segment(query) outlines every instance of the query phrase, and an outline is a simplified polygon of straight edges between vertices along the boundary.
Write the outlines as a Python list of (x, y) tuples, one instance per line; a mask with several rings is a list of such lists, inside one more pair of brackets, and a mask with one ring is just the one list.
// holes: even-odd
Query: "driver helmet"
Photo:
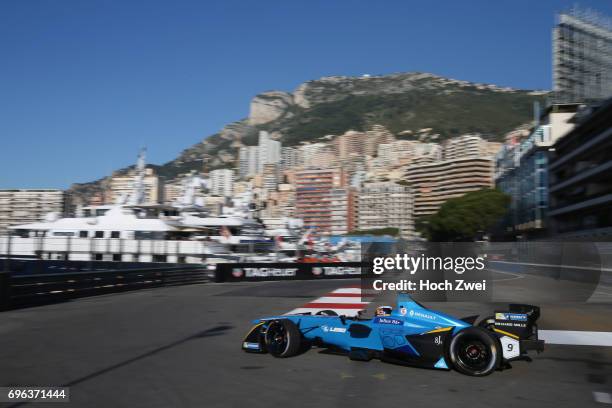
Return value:
[(376, 316), (390, 316), (393, 310), (391, 306), (378, 306), (375, 312)]

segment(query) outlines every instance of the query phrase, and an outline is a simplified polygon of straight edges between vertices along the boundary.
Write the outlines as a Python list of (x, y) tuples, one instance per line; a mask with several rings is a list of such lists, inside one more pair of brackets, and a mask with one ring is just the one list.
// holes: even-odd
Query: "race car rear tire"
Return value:
[(479, 327), (469, 327), (462, 330), (453, 337), (449, 343), (448, 352), (449, 359), (452, 365), (458, 372), (472, 376), (485, 376), (490, 374), (500, 366), (502, 359), (501, 345), (495, 335), (486, 329)]
[(282, 358), (290, 357), (299, 354), (302, 349), (302, 336), (297, 326), (291, 320), (285, 319), (281, 319), (279, 320), (274, 320), (268, 325), (264, 339), (266, 348), (269, 353), (275, 357)]

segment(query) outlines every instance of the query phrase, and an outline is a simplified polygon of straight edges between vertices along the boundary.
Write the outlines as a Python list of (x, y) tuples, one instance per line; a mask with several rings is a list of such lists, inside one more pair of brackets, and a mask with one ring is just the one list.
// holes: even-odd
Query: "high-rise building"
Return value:
[(592, 11), (575, 8), (570, 11), (559, 14), (558, 23), (553, 32), (553, 80), (554, 102), (559, 103), (591, 102), (604, 99), (612, 96), (612, 26), (608, 19)]
[(357, 200), (357, 194), (356, 190), (349, 187), (337, 188), (331, 190), (329, 199), (330, 219), (329, 234), (334, 235), (343, 235), (355, 229), (357, 216), (356, 212)]
[(337, 158), (336, 154), (332, 150), (326, 143), (310, 143), (301, 146), (298, 148), (299, 152), (299, 161), (301, 166), (308, 167), (320, 167), (333, 165)]
[(374, 156), (377, 151), (378, 145), (382, 144), (391, 143), (396, 140), (394, 136), (388, 129), (381, 125), (375, 123), (366, 133), (366, 140), (363, 146), (363, 154), (370, 156)]
[(244, 146), (239, 149), (239, 174), (240, 178), (245, 178), (254, 176), (257, 172), (258, 168), (258, 160), (259, 150), (258, 146)]
[(381, 182), (379, 183), (366, 183), (359, 192), (358, 203), (358, 229), (362, 230), (386, 228), (391, 227), (398, 228), (401, 237), (405, 239), (411, 239), (415, 236), (413, 213), (414, 198), (410, 187), (392, 182)]
[[(134, 170), (130, 170), (127, 174), (118, 174), (111, 177), (108, 184), (110, 192), (111, 202), (116, 203), (120, 202), (135, 193), (135, 184), (137, 181), (137, 175)], [(153, 169), (145, 167), (142, 182), (144, 188), (144, 192), (141, 204), (151, 205), (160, 203), (163, 198), (163, 183), (159, 176), (156, 175)]]
[(367, 134), (364, 132), (360, 132), (349, 130), (343, 134), (335, 137), (332, 142), (334, 152), (341, 161), (349, 158), (352, 156), (360, 156), (365, 154), (365, 147), (367, 143)]
[(280, 181), (280, 171), (278, 163), (268, 163), (264, 165), (262, 172), (262, 188), (268, 192), (276, 190), (278, 185)]
[(282, 147), (281, 152), (281, 169), (286, 170), (291, 168), (300, 166), (300, 160), (299, 149), (292, 147)]
[(339, 160), (345, 160), (353, 157), (370, 156), (376, 155), (379, 145), (391, 143), (395, 141), (395, 137), (383, 125), (373, 125), (369, 131), (361, 132), (350, 130), (341, 135), (335, 137), (332, 142), (334, 152)]
[(406, 168), (404, 180), (412, 185), (414, 193), (414, 217), (420, 217), (436, 213), (442, 204), (450, 198), (459, 197), (469, 192), (493, 187), (494, 160), (490, 158), (467, 157), (458, 159), (411, 165)]
[(426, 159), (433, 160), (440, 160), (442, 157), (442, 149), (440, 145), (436, 143), (427, 143), (411, 140), (398, 140), (393, 142), (378, 145), (378, 157), (380, 165), (385, 166), (398, 166), (410, 164), (414, 161)]
[(295, 172), (296, 200), (296, 216), (304, 220), (304, 227), (313, 228), (315, 233), (321, 235), (346, 232), (353, 226), (354, 213), (352, 190), (346, 187), (345, 173), (339, 168), (329, 168), (325, 169), (315, 168), (309, 168)]
[(213, 170), (209, 173), (210, 181), (210, 192), (212, 195), (224, 197), (231, 197), (233, 194), (234, 171), (230, 169), (217, 169)]
[(263, 214), (268, 217), (278, 218), (279, 219), (284, 217), (291, 218), (295, 216), (295, 188), (292, 184), (282, 183), (277, 185), (277, 190), (271, 192), (265, 204), (265, 208)]
[(251, 177), (262, 172), (265, 164), (280, 164), (282, 156), (281, 153), (281, 143), (271, 138), (268, 132), (264, 131), (259, 131), (258, 146), (244, 146), (239, 149), (238, 168), (238, 174), (240, 178), (244, 178)]
[(44, 220), (48, 213), (53, 213), (63, 215), (65, 210), (65, 201), (66, 197), (64, 191), (52, 189), (7, 189), (5, 190), (0, 190), (0, 231), (6, 230), (8, 226), (37, 222)]
[(495, 142), (490, 142), (481, 138), (479, 135), (472, 134), (468, 134), (448, 139), (443, 146), (443, 156), (444, 160), (451, 160), (459, 158), (474, 157), (494, 157), (501, 147), (501, 143)]
[(261, 173), (265, 164), (279, 164), (281, 160), (281, 142), (271, 139), (269, 134), (265, 131), (260, 131), (259, 136), (257, 168), (258, 172)]

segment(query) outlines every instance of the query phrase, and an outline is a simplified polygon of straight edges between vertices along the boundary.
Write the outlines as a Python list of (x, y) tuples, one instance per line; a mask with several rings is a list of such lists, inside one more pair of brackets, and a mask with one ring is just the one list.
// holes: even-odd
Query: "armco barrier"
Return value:
[(337, 262), (335, 263), (234, 263), (223, 263), (217, 264), (215, 275), (215, 282), (265, 281), (280, 280), (306, 280), (327, 279), (350, 278), (359, 278), (363, 274), (368, 263), (360, 262)]
[(143, 269), (133, 269), (75, 272), (50, 273), (31, 275), (12, 275), (6, 272), (0, 273), (0, 310), (31, 306), (68, 300), (74, 298), (117, 292), (155, 287), (200, 283), (209, 280), (208, 272), (202, 265), (183, 265), (177, 266), (162, 265)]

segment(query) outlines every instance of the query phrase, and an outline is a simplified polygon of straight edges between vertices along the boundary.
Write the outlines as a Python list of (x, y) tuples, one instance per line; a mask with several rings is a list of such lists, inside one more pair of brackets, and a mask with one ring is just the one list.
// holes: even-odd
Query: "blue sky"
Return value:
[[(247, 116), (250, 99), (259, 92), (273, 89), (292, 90), (304, 81), (328, 75), (381, 74), (404, 71), (424, 71), (460, 79), (523, 88), (549, 89), (551, 85), (551, 34), (555, 13), (572, 5), (574, 1), (531, 0), (495, 1), (290, 0), (276, 1), (200, 1), (2, 0), (0, 8), (0, 188), (65, 188), (74, 182), (91, 181), (134, 162), (140, 146), (148, 146), (149, 161), (160, 164), (174, 158), (183, 149), (218, 131), (225, 124)], [(612, 16), (612, 2), (592, 0), (579, 3)]]

